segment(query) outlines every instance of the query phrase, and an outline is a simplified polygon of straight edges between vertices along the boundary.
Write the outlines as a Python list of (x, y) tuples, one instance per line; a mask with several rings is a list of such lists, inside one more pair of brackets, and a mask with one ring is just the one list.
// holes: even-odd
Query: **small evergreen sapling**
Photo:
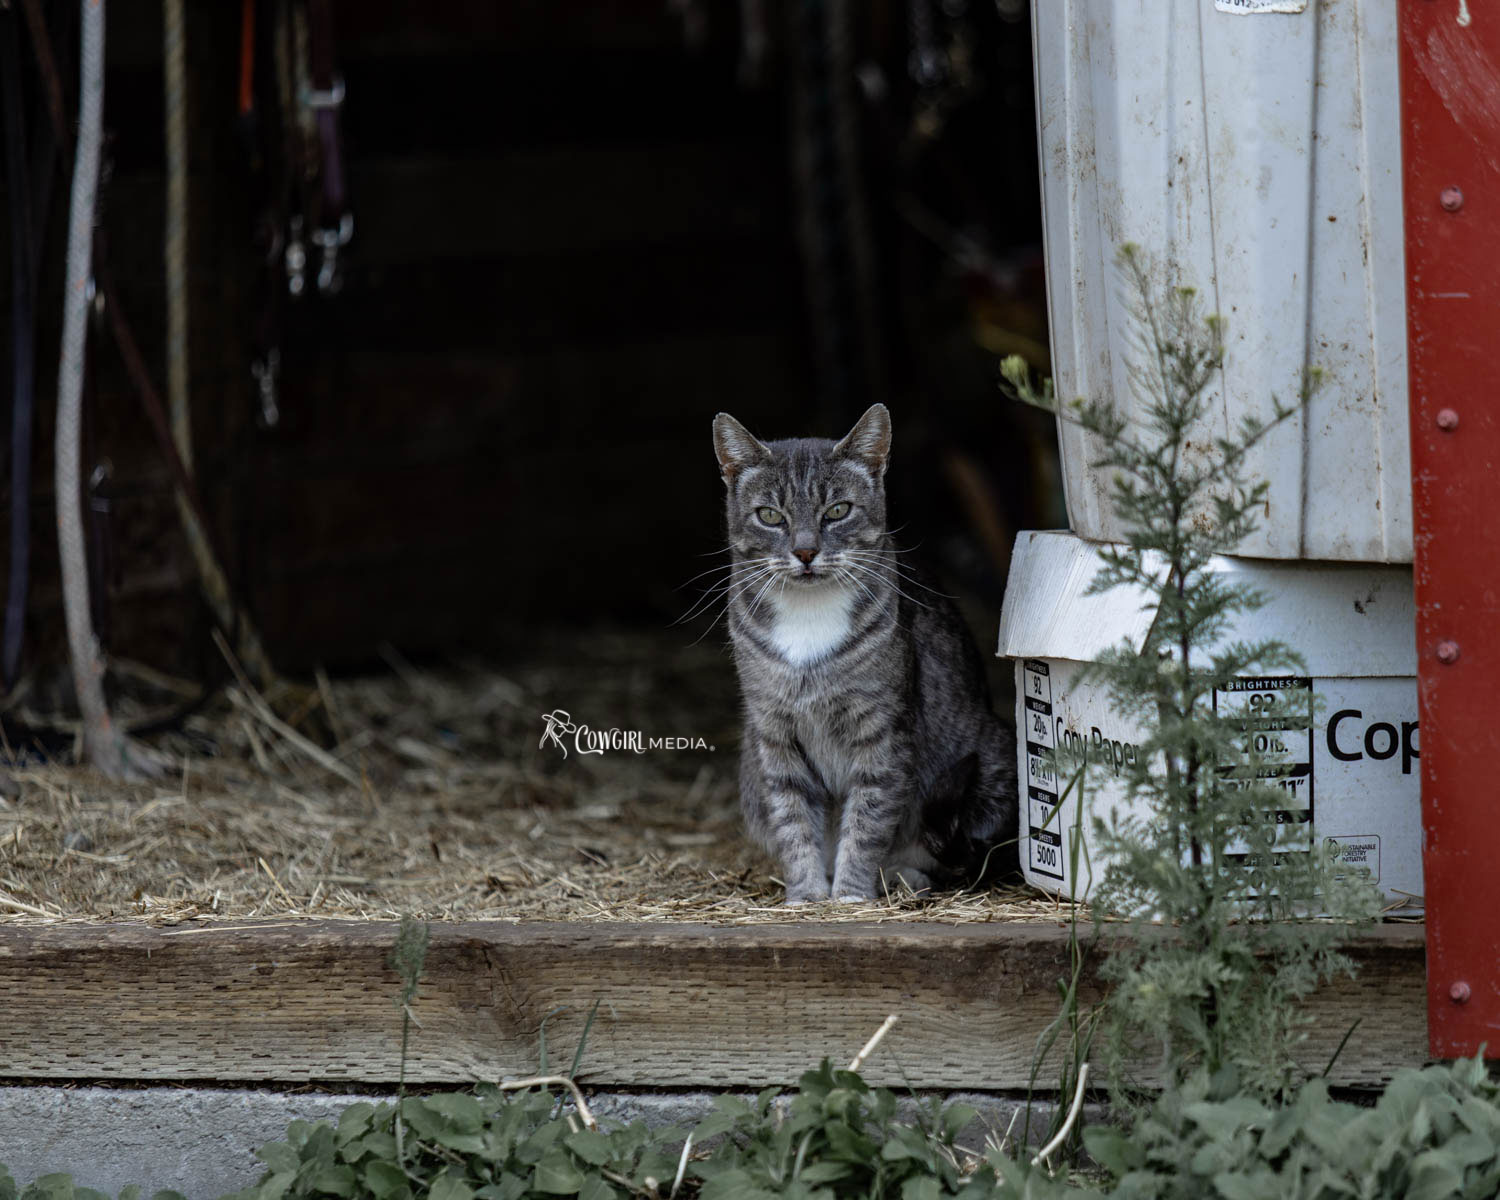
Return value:
[[(1110, 472), (1114, 510), (1130, 532), (1125, 544), (1100, 547), (1101, 566), (1090, 593), (1126, 586), (1146, 595), (1156, 615), (1141, 645), (1115, 647), (1093, 668), (1115, 710), (1140, 728), (1142, 753), (1122, 768), (1129, 807), (1092, 815), (1095, 840), (1107, 863), (1093, 899), (1098, 911), (1130, 917), (1137, 927), (1113, 948), (1103, 969), (1114, 986), (1108, 1003), (1106, 1052), (1117, 1089), (1130, 1089), (1132, 1063), (1160, 1061), (1153, 1074), (1170, 1085), (1198, 1069), (1234, 1068), (1246, 1088), (1269, 1097), (1286, 1091), (1296, 1080), (1294, 1048), (1306, 1035), (1299, 1002), (1321, 982), (1353, 968), (1338, 946), (1351, 922), (1372, 915), (1373, 889), (1338, 877), (1287, 794), (1305, 784), (1291, 774), (1286, 747), (1312, 726), (1312, 695), (1304, 662), (1283, 642), (1233, 640), (1234, 617), (1264, 605), (1265, 596), (1213, 569), (1212, 558), (1235, 551), (1267, 503), (1268, 484), (1251, 479), (1249, 453), (1275, 426), (1297, 412), (1321, 382), (1314, 372), (1304, 378), (1297, 406), (1273, 402), (1268, 421), (1246, 417), (1229, 436), (1209, 436), (1215, 385), (1224, 359), (1224, 322), (1207, 314), (1191, 287), (1159, 288), (1138, 251), (1126, 246), (1118, 257), (1138, 331), (1127, 370), (1140, 415), (1128, 422), (1108, 400), (1077, 401), (1061, 412), (1093, 436), (1100, 450), (1094, 469)], [(1004, 379), (1020, 399), (1057, 410), (1050, 384), (1035, 390), (1023, 360), (1012, 356), (1001, 365)], [(1246, 676), (1267, 681), (1248, 696), (1235, 681)]]

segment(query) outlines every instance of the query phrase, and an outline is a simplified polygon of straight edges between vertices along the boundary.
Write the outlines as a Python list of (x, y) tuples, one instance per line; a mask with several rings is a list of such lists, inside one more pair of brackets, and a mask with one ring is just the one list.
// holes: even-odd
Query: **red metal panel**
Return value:
[(1500, 367), (1500, 6), (1473, 0), (1399, 0), (1407, 283), (1426, 909), (1429, 1036), (1434, 1057), (1471, 1054), (1486, 1042), (1490, 1056), (1500, 1056), (1500, 785), (1495, 772), (1500, 732), (1500, 420), (1495, 393)]

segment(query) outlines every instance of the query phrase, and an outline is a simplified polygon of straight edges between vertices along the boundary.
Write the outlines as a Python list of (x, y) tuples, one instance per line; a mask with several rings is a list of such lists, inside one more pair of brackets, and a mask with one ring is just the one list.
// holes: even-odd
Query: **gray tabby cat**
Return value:
[(993, 714), (978, 652), (955, 607), (900, 557), (887, 530), (884, 478), (892, 442), (888, 410), (876, 403), (841, 441), (798, 439), (762, 443), (728, 413), (714, 418), (714, 444), (727, 492), (727, 523), (731, 553), (728, 614), (745, 715), (740, 779), (741, 802), (750, 832), (780, 862), (790, 905), (824, 899), (865, 900), (902, 881), (920, 891), (936, 877), (973, 873), (992, 849), (989, 867), (1014, 866), (1017, 811), (1015, 737)]

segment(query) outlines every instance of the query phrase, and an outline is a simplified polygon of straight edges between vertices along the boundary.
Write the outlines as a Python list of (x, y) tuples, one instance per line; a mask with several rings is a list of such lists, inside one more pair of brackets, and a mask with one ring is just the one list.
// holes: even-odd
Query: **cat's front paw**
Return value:
[(879, 881), (872, 877), (872, 872), (850, 870), (836, 871), (832, 885), (832, 893), (839, 903), (856, 903), (874, 900), (879, 894)]
[(788, 885), (784, 904), (788, 907), (798, 907), (827, 901), (831, 895), (826, 879), (795, 885)]

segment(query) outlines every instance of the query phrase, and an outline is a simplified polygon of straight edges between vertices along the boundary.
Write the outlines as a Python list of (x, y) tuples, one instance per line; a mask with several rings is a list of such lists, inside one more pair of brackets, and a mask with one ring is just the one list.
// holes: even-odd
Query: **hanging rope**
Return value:
[[(218, 557), (210, 540), (206, 514), (193, 482), (193, 455), (190, 398), (187, 265), (188, 195), (184, 0), (164, 0), (164, 96), (166, 115), (167, 198), (165, 232), (167, 323), (167, 393), (172, 441), (180, 467), (176, 501), (183, 530), (198, 570), (204, 594), (219, 627), (234, 638), (240, 659), (263, 688), (278, 678), (252, 622), (235, 602)], [(133, 340), (115, 324), (116, 336), (129, 367)], [(141, 386), (145, 371), (131, 371), (149, 413), (153, 397)]]
[(166, 121), (166, 164), (167, 182), (165, 234), (167, 335), (167, 388), (173, 438), (179, 457), (190, 472), (194, 466), (189, 405), (188, 330), (186, 275), (187, 221), (188, 217), (185, 42), (183, 28), (183, 0), (164, 0), (163, 12), (164, 94)]
[(91, 252), (99, 167), (104, 78), (104, 0), (82, 0), (82, 29), (79, 124), (74, 163), (64, 295), (64, 321), (58, 380), (55, 455), (55, 485), (60, 558), (67, 632), (75, 686), (83, 721), (82, 740), (83, 760), (115, 779), (145, 775), (148, 761), (133, 750), (121, 731), (113, 724), (103, 693), (104, 661), (91, 623), (81, 485), (82, 396), (87, 315), (91, 304)]

